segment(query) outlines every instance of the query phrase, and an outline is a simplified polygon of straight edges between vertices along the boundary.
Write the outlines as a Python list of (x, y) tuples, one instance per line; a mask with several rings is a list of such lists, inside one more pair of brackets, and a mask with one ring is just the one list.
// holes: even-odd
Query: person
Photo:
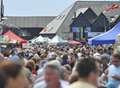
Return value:
[(17, 53), (13, 50), (12, 50), (10, 55), (9, 56), (9, 60), (13, 62), (18, 63), (20, 60), (20, 58)]
[(97, 80), (99, 72), (98, 71), (98, 65), (96, 61), (95, 62), (94, 58), (90, 57), (89, 57), (79, 60), (77, 64), (75, 69), (76, 71), (77, 73), (78, 71), (79, 79), (78, 80), (72, 83), (69, 87), (70, 88), (97, 88), (95, 87), (97, 84)]
[(4, 59), (4, 57), (2, 53), (0, 51), (0, 61), (3, 61)]
[(106, 86), (108, 87), (106, 88), (118, 88), (118, 87), (120, 83), (120, 55), (118, 51), (116, 51), (112, 56), (112, 61), (111, 59), (112, 63), (108, 68), (108, 82)]
[(7, 79), (3, 71), (1, 69), (0, 71), (0, 88), (5, 88), (6, 82), (7, 84)]
[(0, 69), (3, 71), (7, 78), (7, 82), (5, 86), (5, 88), (30, 88), (28, 84), (29, 83), (26, 76), (25, 77), (24, 71), (22, 66), (16, 63), (9, 61), (3, 61), (1, 62), (0, 63)]
[(68, 86), (68, 82), (67, 82), (63, 80), (62, 81), (63, 76), (60, 66), (58, 66), (54, 64), (47, 64), (45, 68), (44, 69), (44, 80), (41, 82), (36, 84), (36, 86), (35, 84), (33, 88), (67, 88)]

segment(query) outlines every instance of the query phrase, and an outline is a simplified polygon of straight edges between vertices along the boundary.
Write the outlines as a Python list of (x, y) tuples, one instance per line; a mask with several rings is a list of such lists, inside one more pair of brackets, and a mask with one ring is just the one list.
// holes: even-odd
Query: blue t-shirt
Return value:
[(115, 75), (120, 75), (120, 65), (119, 67), (113, 66), (115, 65), (110, 65), (108, 69), (108, 80), (107, 87), (110, 88), (117, 88), (119, 86), (120, 82), (120, 80), (117, 80), (113, 78), (111, 77)]

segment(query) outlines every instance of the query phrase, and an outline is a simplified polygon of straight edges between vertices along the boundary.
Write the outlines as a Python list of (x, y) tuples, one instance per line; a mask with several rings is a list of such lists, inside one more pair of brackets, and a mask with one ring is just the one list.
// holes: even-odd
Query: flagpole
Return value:
[(0, 31), (0, 35), (2, 35), (3, 31), (3, 26), (4, 22), (3, 24), (4, 20), (4, 9), (3, 0), (0, 1), (1, 6), (0, 4), (0, 11), (1, 9), (0, 14), (0, 25), (1, 23)]
[(1, 18), (1, 22), (5, 20), (3, 20), (4, 16), (4, 9), (3, 0), (1, 0), (1, 14), (0, 12)]

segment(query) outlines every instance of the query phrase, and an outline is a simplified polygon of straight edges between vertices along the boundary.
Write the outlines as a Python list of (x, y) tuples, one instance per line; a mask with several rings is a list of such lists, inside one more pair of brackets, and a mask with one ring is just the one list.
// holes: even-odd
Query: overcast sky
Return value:
[(75, 2), (77, 0), (4, 0), (5, 11), (5, 15), (10, 16), (55, 16), (59, 14), (66, 8)]
[(5, 15), (10, 16), (55, 16), (62, 12), (65, 8), (72, 4), (74, 4), (72, 3), (76, 0), (4, 0), (5, 11)]

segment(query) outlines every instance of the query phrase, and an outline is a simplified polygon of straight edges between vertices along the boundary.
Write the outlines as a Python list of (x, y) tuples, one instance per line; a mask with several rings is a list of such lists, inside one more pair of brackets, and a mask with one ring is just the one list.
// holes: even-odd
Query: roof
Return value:
[[(106, 16), (102, 13), (96, 18), (96, 19), (92, 25), (92, 30), (90, 31), (95, 32), (101, 32), (108, 31), (109, 27), (110, 29), (110, 24)], [(97, 30), (96, 31), (96, 29), (97, 29)]]
[(96, 13), (90, 8), (89, 8), (85, 11), (87, 12), (84, 12), (83, 16), (87, 19), (89, 19), (87, 20), (91, 23), (93, 23), (97, 17)]
[(26, 28), (30, 27), (35, 28), (40, 27), (44, 27), (49, 23), (56, 17), (54, 16), (7, 16), (8, 19), (4, 21), (6, 22), (4, 23), (11, 25), (9, 24), (15, 25), (19, 27), (23, 27)]
[[(67, 32), (65, 33), (70, 32), (70, 24), (72, 23), (73, 17), (76, 11), (79, 9), (81, 9), (80, 11), (81, 13), (84, 12), (85, 12), (85, 8), (90, 8), (98, 15), (102, 12), (105, 11), (106, 7), (107, 7), (112, 4), (115, 3), (119, 4), (120, 6), (120, 1), (76, 1), (76, 2), (66, 9), (58, 16), (46, 26), (46, 28), (41, 32), (39, 33), (42, 34), (54, 34), (58, 33), (58, 34), (63, 36), (64, 31), (65, 32)], [(110, 16), (120, 15), (120, 9), (119, 9), (115, 11), (109, 12), (104, 13), (108, 18), (110, 14)], [(80, 8), (84, 8), (84, 10), (82, 9)]]
[(77, 27), (75, 26), (79, 27), (83, 26), (84, 27), (87, 25), (88, 26), (92, 25), (91, 24), (88, 19), (83, 15), (85, 14), (80, 13), (82, 14), (78, 14), (80, 15), (76, 18), (75, 17), (71, 25), (73, 27)]
[(66, 9), (58, 16), (52, 21), (42, 30), (41, 34), (47, 33), (51, 34), (52, 33), (56, 33), (61, 25), (62, 25), (64, 20), (66, 19), (69, 14), (70, 10), (72, 9), (73, 5), (71, 6)]
[(78, 8), (80, 9), (76, 10), (76, 17), (78, 17), (81, 12), (82, 14), (86, 12), (88, 9), (89, 8)]

